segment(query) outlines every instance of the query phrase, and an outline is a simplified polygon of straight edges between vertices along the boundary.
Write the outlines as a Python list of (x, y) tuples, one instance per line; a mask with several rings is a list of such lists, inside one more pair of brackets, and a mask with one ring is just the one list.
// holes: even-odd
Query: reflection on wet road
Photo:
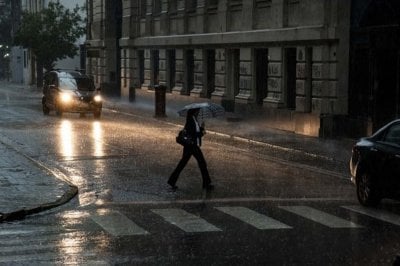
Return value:
[(59, 131), (60, 140), (59, 143), (60, 151), (61, 155), (65, 157), (67, 160), (71, 160), (73, 156), (75, 156), (76, 152), (74, 151), (75, 143), (76, 145), (76, 140), (73, 135), (72, 128), (72, 123), (68, 120), (62, 120), (61, 125)]

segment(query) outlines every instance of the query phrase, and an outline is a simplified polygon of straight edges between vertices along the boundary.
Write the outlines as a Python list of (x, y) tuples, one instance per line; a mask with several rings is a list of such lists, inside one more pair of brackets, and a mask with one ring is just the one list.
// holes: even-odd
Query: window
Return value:
[(271, 1), (273, 0), (255, 0), (255, 8), (257, 8), (270, 7), (271, 5)]
[(209, 11), (216, 12), (218, 8), (218, 0), (207, 0), (206, 3), (206, 7)]
[(208, 0), (208, 7), (211, 7), (209, 8), (213, 7), (217, 7), (218, 5), (218, 0)]
[(153, 0), (153, 12), (152, 10), (153, 15), (160, 15), (161, 11), (161, 7), (162, 3), (160, 2), (163, 0)]
[(190, 12), (194, 12), (196, 10), (197, 6), (197, 0), (186, 0), (186, 10)]
[(400, 124), (396, 124), (396, 125), (391, 126), (388, 130), (386, 135), (384, 139), (385, 142), (388, 142), (393, 144), (400, 145)]
[(140, 15), (141, 17), (145, 17), (146, 15), (146, 8), (147, 10), (146, 4), (146, 0), (141, 0), (139, 1)]
[(232, 10), (236, 10), (241, 8), (242, 6), (242, 0), (229, 0), (229, 8)]
[(174, 14), (177, 12), (177, 0), (171, 0), (169, 1), (169, 5), (168, 9), (169, 13)]

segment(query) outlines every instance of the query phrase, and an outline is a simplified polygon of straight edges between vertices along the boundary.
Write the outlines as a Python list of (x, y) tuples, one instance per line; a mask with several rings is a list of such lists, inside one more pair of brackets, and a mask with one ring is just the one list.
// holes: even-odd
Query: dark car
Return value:
[(400, 118), (387, 124), (370, 137), (361, 138), (353, 147), (350, 163), (351, 180), (356, 186), (357, 196), (360, 203), (366, 206), (374, 206), (378, 204), (382, 198), (395, 198), (399, 197), (400, 187)]
[(100, 94), (100, 90), (96, 89), (93, 80), (87, 75), (83, 74), (78, 71), (68, 71), (55, 70), (47, 72), (44, 76), (43, 93), (42, 101), (43, 113), (47, 116), (51, 110), (56, 111), (57, 115), (62, 115), (63, 112), (68, 112), (84, 114), (87, 113), (93, 113), (94, 117), (98, 119), (101, 115), (102, 107), (102, 98)]

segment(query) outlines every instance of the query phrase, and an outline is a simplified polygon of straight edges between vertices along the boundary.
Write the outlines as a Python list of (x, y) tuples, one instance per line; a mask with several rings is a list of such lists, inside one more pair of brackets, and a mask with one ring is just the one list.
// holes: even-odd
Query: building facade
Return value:
[(221, 104), (229, 111), (260, 116), (267, 126), (312, 136), (337, 136), (338, 123), (344, 123), (341, 118), (349, 114), (349, 67), (351, 12), (351, 1), (345, 0), (88, 0), (87, 67), (90, 74), (94, 76), (97, 84), (107, 93), (116, 94), (127, 100), (134, 89), (152, 90), (156, 85), (164, 85), (169, 93), (205, 98)]

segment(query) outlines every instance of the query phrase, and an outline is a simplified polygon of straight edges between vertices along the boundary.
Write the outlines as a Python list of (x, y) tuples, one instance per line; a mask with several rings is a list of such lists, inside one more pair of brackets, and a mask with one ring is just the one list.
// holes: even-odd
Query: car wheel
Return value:
[(95, 119), (99, 119), (101, 116), (101, 110), (96, 110), (98, 111), (94, 111), (93, 114)]
[(368, 206), (374, 206), (378, 205), (381, 199), (380, 197), (377, 189), (373, 182), (371, 174), (366, 171), (361, 174), (357, 180), (357, 193), (358, 201), (359, 201), (361, 205)]

